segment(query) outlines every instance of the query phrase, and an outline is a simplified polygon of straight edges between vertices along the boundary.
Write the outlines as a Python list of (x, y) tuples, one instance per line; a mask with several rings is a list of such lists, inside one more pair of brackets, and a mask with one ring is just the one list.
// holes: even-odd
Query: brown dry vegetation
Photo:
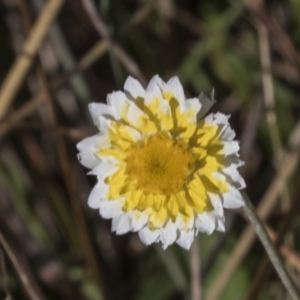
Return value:
[(120, 89), (129, 73), (144, 84), (156, 73), (166, 80), (178, 74), (188, 96), (198, 95), (202, 91), (208, 93), (215, 87), (218, 102), (212, 110), (232, 115), (230, 121), (240, 141), (242, 159), (247, 163), (241, 170), (247, 182), (247, 191), (267, 226), (270, 235), (276, 242), (289, 273), (300, 287), (300, 213), (299, 190), (300, 178), (298, 168), (300, 137), (300, 102), (299, 98), (300, 68), (299, 62), (300, 28), (300, 2), (296, 0), (285, 1), (243, 0), (222, 1), (218, 0), (100, 0), (1, 0), (0, 5), (0, 293), (0, 299), (12, 299), (153, 300), (190, 299), (190, 284), (196, 277), (206, 300), (264, 299), (288, 299), (287, 294), (270, 264), (252, 229), (238, 211), (226, 213), (226, 233), (200, 236), (200, 265), (192, 269), (188, 252), (174, 245), (165, 251), (156, 246), (145, 247), (134, 233), (123, 236), (116, 236), (110, 232), (110, 222), (101, 219), (97, 212), (87, 207), (87, 197), (96, 179), (85, 176), (86, 171), (77, 161), (75, 144), (83, 138), (96, 132), (87, 111), (87, 104), (94, 101), (105, 102), (107, 93)]

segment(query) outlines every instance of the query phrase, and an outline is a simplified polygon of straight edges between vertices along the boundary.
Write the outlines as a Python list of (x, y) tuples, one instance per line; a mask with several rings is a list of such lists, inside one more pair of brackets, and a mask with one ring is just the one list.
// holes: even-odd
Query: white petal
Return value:
[(226, 181), (227, 178), (226, 175), (223, 174), (217, 171), (213, 173), (213, 176), (220, 181)]
[(158, 75), (154, 75), (156, 76), (153, 76), (149, 83), (147, 87), (146, 92), (148, 92), (152, 90), (157, 86), (157, 87), (161, 87), (165, 85), (165, 83)]
[(201, 103), (200, 103), (198, 98), (190, 98), (192, 99), (188, 99), (184, 102), (183, 107), (183, 111), (181, 112), (190, 111), (188, 110), (192, 110), (196, 113), (194, 114), (197, 115), (201, 108)]
[(161, 113), (164, 113), (167, 118), (168, 118), (169, 122), (161, 122), (160, 124), (161, 130), (169, 131), (170, 130), (173, 128), (173, 124), (172, 113), (171, 108), (168, 101), (167, 100), (163, 100), (160, 105), (157, 111), (158, 118), (160, 119)]
[(180, 104), (181, 107), (183, 105), (185, 101), (185, 97), (183, 88), (180, 82), (178, 77), (176, 76), (174, 77), (173, 77), (167, 82), (167, 86), (169, 90), (173, 93)]
[(230, 166), (221, 170), (223, 174), (227, 177), (227, 179), (234, 187), (238, 189), (242, 189), (246, 187), (246, 186), (245, 182), (243, 178), (237, 170), (235, 166), (234, 165), (230, 165)]
[[(204, 122), (203, 121), (203, 120), (199, 122), (207, 123), (209, 124), (213, 124), (214, 116), (214, 114), (210, 113), (212, 114), (207, 115), (204, 119), (204, 121)], [(198, 119), (199, 121), (199, 113), (197, 117)], [(201, 114), (202, 109), (200, 112)]]
[(158, 109), (158, 113), (161, 110), (162, 111), (166, 114), (169, 115), (171, 115), (172, 111), (171, 113), (171, 109), (168, 101), (167, 100), (163, 100), (160, 105)]
[(77, 157), (80, 163), (87, 168), (92, 169), (96, 167), (99, 163), (99, 159), (90, 151), (83, 151), (78, 154), (77, 153)]
[(106, 132), (107, 134), (111, 126), (111, 121), (105, 117), (101, 115), (96, 117), (95, 118), (94, 122), (95, 124), (101, 132), (105, 134)]
[(171, 220), (167, 223), (166, 227), (161, 228), (160, 231), (160, 240), (162, 243), (162, 247), (164, 250), (170, 245), (174, 243), (177, 238), (177, 227)]
[(105, 161), (101, 160), (100, 164), (95, 168), (88, 173), (90, 175), (96, 175), (99, 181), (103, 181), (109, 176), (110, 176), (116, 172), (119, 168), (119, 167), (113, 164), (108, 161)]
[(132, 127), (124, 125), (123, 128), (126, 129), (127, 132), (131, 135), (135, 142), (136, 141), (141, 140), (142, 138), (142, 137), (141, 133)]
[(198, 119), (199, 120), (203, 118), (214, 104), (216, 101), (213, 99), (208, 98), (204, 93), (201, 93), (198, 98), (199, 98), (199, 100), (202, 105), (201, 109), (197, 117)]
[(195, 234), (193, 230), (189, 231), (180, 231), (180, 235), (176, 242), (176, 243), (182, 247), (187, 250), (189, 250), (194, 239)]
[(99, 203), (105, 199), (109, 188), (108, 187), (107, 185), (102, 182), (98, 182), (94, 187), (91, 192), (88, 199), (88, 206), (94, 209), (98, 209), (99, 207)]
[(233, 154), (238, 153), (239, 149), (240, 149), (238, 141), (224, 141), (222, 142), (223, 146), (223, 149), (221, 151), (223, 155), (227, 156)]
[(121, 119), (122, 113), (123, 110), (125, 105), (127, 105), (130, 100), (129, 101), (124, 93), (120, 91), (117, 91), (107, 95), (107, 103), (112, 107), (115, 119), (117, 120)]
[(218, 113), (220, 112), (213, 114), (213, 121), (212, 123), (217, 125), (218, 124), (229, 125), (229, 122), (228, 121), (230, 117), (229, 115), (225, 115), (222, 113)]
[(76, 146), (79, 151), (93, 150), (98, 148), (104, 144), (107, 145), (108, 140), (106, 136), (99, 134), (97, 134), (90, 137), (86, 138), (79, 142)]
[(233, 140), (236, 135), (234, 131), (235, 130), (232, 130), (230, 126), (224, 126), (222, 130), (219, 135), (222, 140), (226, 140), (229, 141)]
[(99, 158), (96, 157), (95, 152), (101, 147), (106, 146), (110, 143), (109, 142), (106, 136), (99, 134), (86, 138), (77, 144), (77, 149), (81, 152), (78, 154), (78, 158), (82, 165), (86, 167), (91, 169), (96, 167), (100, 162)]
[(122, 209), (125, 199), (121, 198), (123, 199), (111, 200), (99, 201), (99, 212), (101, 216), (105, 219), (110, 219), (119, 216), (124, 213)]
[(211, 213), (219, 217), (223, 217), (224, 215), (224, 213), (222, 203), (220, 197), (218, 195), (210, 193), (208, 193), (211, 203), (214, 209)]
[(225, 232), (225, 217), (219, 217), (221, 218), (217, 218), (216, 221), (216, 230), (221, 232)]
[(145, 212), (136, 211), (132, 211), (130, 212), (131, 224), (133, 231), (138, 231), (143, 228), (146, 223), (147, 223), (148, 219), (148, 214), (144, 213)]
[(123, 214), (117, 217), (114, 217), (112, 221), (112, 231), (119, 235), (124, 234), (130, 231), (131, 229), (130, 219), (127, 213), (123, 213)]
[(181, 230), (186, 231), (191, 229), (195, 227), (194, 226), (195, 219), (196, 218), (192, 217), (187, 221), (183, 219), (181, 215), (179, 215), (177, 219), (178, 219), (178, 228)]
[(131, 95), (133, 99), (140, 98), (138, 97), (144, 98), (145, 94), (145, 91), (141, 84), (135, 79), (130, 76), (129, 76), (126, 81), (124, 87), (124, 91)]
[(150, 90), (149, 91), (147, 90), (145, 97), (145, 105), (148, 106), (154, 101), (157, 99), (158, 99), (160, 103), (163, 101), (163, 97), (160, 88), (157, 86), (152, 86), (154, 87)]
[(147, 227), (145, 227), (138, 232), (140, 238), (143, 243), (147, 246), (157, 241), (159, 237), (159, 230), (151, 230)]
[(114, 112), (112, 107), (108, 105), (101, 103), (91, 103), (88, 105), (89, 111), (90, 113), (95, 124), (95, 125), (99, 127), (99, 116), (102, 115), (107, 116), (113, 119), (114, 119)]
[(199, 213), (196, 219), (196, 224), (195, 222), (196, 227), (199, 231), (204, 232), (208, 234), (210, 234), (214, 231), (216, 224), (214, 215), (207, 212), (204, 212), (200, 214)]
[[(111, 164), (109, 165), (115, 166), (119, 164), (120, 162), (120, 160), (119, 160), (115, 157), (111, 155), (103, 155), (97, 154), (97, 155), (103, 163), (104, 162)], [(89, 174), (96, 175), (98, 174), (93, 174), (99, 171), (100, 166), (98, 165), (97, 167), (88, 173)]]
[(226, 167), (230, 167), (228, 166), (232, 165), (236, 168), (237, 168), (244, 165), (244, 162), (240, 160), (240, 158), (236, 155), (238, 154), (235, 154), (231, 155), (224, 157), (221, 159), (221, 163), (225, 165)]
[(127, 114), (127, 118), (131, 125), (132, 124), (134, 126), (139, 127), (139, 123), (141, 116), (142, 118), (143, 112), (140, 108), (138, 108), (134, 102), (130, 102), (126, 112)]
[(235, 209), (244, 206), (244, 200), (241, 194), (237, 189), (233, 188), (228, 192), (223, 194), (222, 195), (223, 203), (223, 207), (226, 208), (231, 209)]

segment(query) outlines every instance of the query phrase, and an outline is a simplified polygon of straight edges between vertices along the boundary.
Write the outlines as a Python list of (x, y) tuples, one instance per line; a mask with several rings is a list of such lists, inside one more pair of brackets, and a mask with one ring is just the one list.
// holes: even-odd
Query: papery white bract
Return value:
[(88, 199), (89, 206), (98, 210), (103, 218), (112, 219), (112, 230), (119, 234), (134, 231), (138, 232), (142, 241), (147, 245), (160, 241), (164, 249), (175, 242), (188, 250), (199, 231), (211, 234), (214, 230), (225, 231), (223, 208), (233, 209), (243, 206), (244, 202), (239, 190), (245, 188), (245, 182), (236, 169), (243, 164), (238, 156), (239, 144), (234, 140), (235, 134), (228, 122), (228, 116), (218, 113), (205, 116), (215, 102), (213, 92), (210, 99), (202, 93), (198, 98), (186, 99), (178, 77), (173, 77), (166, 83), (158, 76), (154, 76), (145, 90), (138, 81), (129, 76), (125, 83), (124, 92), (118, 91), (108, 95), (107, 104), (93, 103), (89, 105), (90, 112), (95, 124), (101, 133), (85, 139), (77, 145), (79, 151), (78, 158), (83, 165), (91, 170), (90, 174), (97, 176), (98, 181)]

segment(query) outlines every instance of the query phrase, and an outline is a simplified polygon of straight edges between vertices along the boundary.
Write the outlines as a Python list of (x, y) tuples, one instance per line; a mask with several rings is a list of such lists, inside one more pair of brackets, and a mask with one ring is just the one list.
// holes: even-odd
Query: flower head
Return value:
[(124, 92), (118, 91), (108, 95), (107, 104), (91, 103), (89, 109), (95, 124), (99, 129), (100, 133), (85, 139), (76, 146), (80, 152), (78, 156), (81, 163), (91, 170), (89, 174), (97, 176), (98, 181), (88, 199), (89, 206), (98, 210), (103, 218), (112, 219), (112, 230), (119, 234), (137, 230), (142, 241), (147, 245), (160, 241), (164, 249), (175, 242), (188, 250), (194, 238), (200, 231), (210, 234), (215, 230), (225, 231), (223, 208), (237, 208), (243, 206), (244, 202), (239, 190), (246, 186), (237, 169), (241, 164), (238, 153), (239, 147), (238, 142), (233, 140), (235, 135), (228, 122), (228, 116), (218, 113), (205, 116), (215, 101), (212, 92), (211, 99), (202, 94), (197, 98), (186, 99), (181, 85), (177, 77), (173, 77), (166, 84), (159, 76), (154, 76), (145, 90), (138, 81), (129, 76), (125, 83)]

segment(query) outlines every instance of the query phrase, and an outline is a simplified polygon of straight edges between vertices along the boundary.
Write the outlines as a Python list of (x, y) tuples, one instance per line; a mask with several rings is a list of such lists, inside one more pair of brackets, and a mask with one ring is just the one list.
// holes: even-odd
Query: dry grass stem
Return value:
[(139, 67), (135, 61), (130, 57), (122, 47), (112, 40), (107, 26), (101, 18), (97, 11), (96, 7), (91, 0), (82, 0), (82, 3), (88, 14), (95, 28), (101, 37), (109, 42), (110, 46), (116, 55), (123, 64), (130, 74), (136, 77), (145, 87), (146, 81), (145, 77), (141, 71), (140, 71)]
[(268, 234), (263, 223), (257, 213), (256, 210), (252, 204), (246, 193), (244, 191), (243, 195), (245, 202), (244, 211), (255, 230), (257, 235), (262, 243), (268, 255), (268, 256), (272, 263), (281, 281), (285, 287), (291, 299), (296, 300), (300, 300), (300, 294), (295, 284), (287, 272), (276, 248)]
[[(71, 201), (74, 214), (74, 219), (76, 220), (80, 234), (80, 238), (84, 245), (84, 253), (86, 257), (86, 260), (89, 266), (92, 271), (94, 277), (98, 284), (103, 290), (103, 283), (102, 276), (98, 267), (96, 256), (94, 252), (85, 220), (83, 211), (81, 207), (79, 198), (77, 196), (76, 190), (76, 186), (72, 177), (72, 172), (71, 167), (68, 161), (67, 151), (64, 140), (64, 137), (56, 132), (57, 151), (59, 156), (60, 164), (66, 187)], [(51, 115), (53, 124), (57, 126), (58, 122), (57, 113), (55, 109), (54, 102), (54, 96), (50, 85), (47, 79), (46, 73), (42, 66), (41, 62), (38, 59), (36, 69), (37, 76), (40, 80), (42, 84), (42, 87), (46, 95), (46, 99), (49, 105), (49, 114)], [(30, 19), (29, 11), (25, 2), (22, 8), (23, 18), (26, 22), (27, 29), (30, 31), (31, 22)], [(100, 290), (98, 294), (101, 294)]]
[(0, 232), (0, 242), (5, 252), (9, 258), (18, 275), (23, 286), (30, 299), (35, 300), (41, 300), (45, 299), (40, 289), (38, 284), (35, 279), (29, 266), (25, 258), (19, 250), (4, 236), (3, 232)]
[(11, 300), (13, 299), (9, 291), (8, 282), (8, 276), (5, 263), (4, 255), (1, 246), (0, 248), (0, 286), (3, 291), (4, 291), (5, 295), (5, 300)]
[[(78, 164), (75, 143), (96, 133), (87, 104), (95, 101), (104, 104), (106, 94), (117, 90), (127, 73), (136, 78), (145, 86), (147, 77), (158, 73), (165, 81), (177, 75), (183, 85), (186, 98), (194, 97), (203, 92), (207, 94), (215, 86), (217, 103), (211, 111), (232, 115), (229, 121), (240, 142), (240, 158), (247, 163), (237, 171), (247, 180), (248, 190), (258, 209), (258, 214), (295, 282), (299, 281), (300, 267), (299, 245), (292, 240), (298, 233), (297, 223), (299, 214), (297, 185), (300, 154), (300, 124), (297, 94), (300, 75), (300, 64), (296, 47), (296, 31), (300, 24), (296, 1), (239, 0), (226, 2), (205, 0), (198, 1), (148, 0), (135, 1), (55, 0), (3, 0), (1, 4), (0, 40), (2, 61), (0, 68), (0, 203), (0, 298), (13, 299), (74, 299), (78, 300), (107, 299), (153, 299), (226, 300), (288, 297), (285, 289), (274, 274), (274, 269), (265, 252), (259, 253), (261, 261), (255, 266), (244, 263), (245, 259), (257, 261), (257, 253), (250, 252), (258, 240), (252, 226), (236, 215), (240, 214), (248, 220), (243, 210), (225, 214), (226, 230), (224, 234), (201, 235), (201, 243), (196, 239), (188, 252), (175, 245), (164, 251), (159, 244), (146, 247), (135, 232), (119, 236), (110, 231), (112, 223), (102, 218), (105, 208), (99, 212), (88, 208), (91, 188), (96, 179), (86, 175), (87, 170)], [(113, 228), (120, 221), (114, 217)], [(172, 112), (177, 112), (170, 102)], [(267, 122), (261, 122), (265, 114)]]
[[(277, 118), (275, 110), (275, 104), (274, 93), (273, 80), (271, 72), (272, 67), (270, 53), (269, 37), (267, 28), (261, 21), (257, 21), (257, 28), (259, 39), (259, 43), (260, 57), (262, 69), (262, 78), (264, 98), (266, 109), (266, 116), (271, 139), (271, 143), (273, 152), (274, 153), (276, 169), (279, 169), (282, 158), (282, 147), (280, 139), (279, 129), (277, 123)], [(284, 187), (281, 193), (281, 200), (282, 208), (286, 211), (289, 207), (291, 202), (288, 188), (286, 182), (284, 182)]]
[[(299, 159), (299, 154), (297, 149), (300, 145), (293, 142), (299, 141), (300, 129), (297, 125), (291, 135), (295, 138), (289, 142), (294, 147), (292, 152), (286, 152), (283, 156), (282, 166), (279, 173), (276, 176), (261, 200), (257, 210), (261, 219), (264, 220), (270, 215), (277, 203), (276, 200), (282, 189), (283, 185), (283, 179), (288, 180), (296, 170)], [(251, 247), (256, 238), (255, 233), (252, 227), (249, 224), (243, 231), (239, 239), (237, 244), (230, 255), (220, 273), (213, 284), (213, 289), (209, 290), (206, 297), (211, 300), (217, 300), (220, 296), (234, 272)]]
[(156, 252), (164, 265), (175, 286), (177, 290), (182, 292), (187, 290), (187, 282), (183, 272), (171, 249), (163, 250), (162, 249), (159, 245), (155, 245), (155, 248)]
[(298, 53), (290, 37), (280, 25), (279, 22), (268, 13), (265, 6), (264, 1), (260, 0), (244, 0), (245, 4), (252, 14), (260, 20), (267, 28), (269, 32), (272, 37), (276, 42), (273, 43), (274, 46), (285, 60), (291, 65), (297, 69), (298, 76), (300, 74), (300, 70), (298, 57)]
[(199, 300), (202, 298), (201, 277), (201, 272), (200, 274), (201, 269), (200, 258), (199, 239), (195, 238), (190, 250), (190, 260), (191, 280), (191, 300)]
[[(87, 52), (75, 67), (73, 71), (55, 78), (50, 82), (50, 86), (52, 91), (56, 91), (66, 83), (67, 83), (71, 76), (77, 72), (81, 72), (85, 70), (93, 64), (97, 60), (107, 51), (108, 47), (108, 43), (104, 41), (101, 41), (98, 43)], [(33, 98), (29, 100), (20, 108), (16, 112), (12, 113), (10, 117), (0, 121), (0, 138), (2, 137), (10, 131), (12, 127), (16, 126), (17, 123), (20, 122), (34, 111), (35, 111), (38, 106), (46, 102), (47, 94), (43, 91), (42, 91)]]
[[(292, 266), (300, 273), (300, 256), (294, 249), (283, 244), (284, 245), (280, 245), (279, 250), (282, 255), (290, 264)], [(281, 232), (280, 231), (278, 235), (274, 230), (272, 230), (270, 226), (266, 225), (265, 226), (267, 231), (270, 237), (273, 241), (276, 241), (281, 238), (280, 237)]]
[(49, 132), (53, 132), (57, 134), (71, 138), (73, 141), (77, 142), (91, 135), (93, 133), (89, 132), (86, 132), (80, 129), (68, 127), (60, 126), (53, 126), (41, 125), (40, 123), (34, 122), (20, 122), (13, 124), (7, 123), (7, 125), (14, 129), (21, 131), (31, 130)]
[(124, 33), (128, 31), (130, 29), (138, 24), (148, 16), (153, 10), (158, 0), (151, 0), (149, 1), (133, 14), (129, 21), (124, 24), (124, 26), (122, 26), (121, 32)]
[(21, 85), (28, 71), (39, 48), (51, 24), (56, 17), (59, 12), (61, 7), (64, 2), (63, 0), (52, 0), (48, 2), (43, 11), (40, 15), (21, 51), (10, 70), (3, 83), (0, 89), (0, 120), (4, 117), (10, 104), (13, 100)]
[[(296, 214), (299, 208), (299, 193), (296, 189), (292, 204), (288, 212), (284, 215), (283, 219), (280, 223), (279, 229), (277, 230), (277, 234), (265, 223), (266, 230), (280, 252), (290, 264), (296, 268), (299, 267), (300, 259), (297, 260), (297, 256), (289, 254), (295, 254), (295, 251), (284, 245), (284, 241), (285, 237)], [(252, 282), (246, 300), (256, 299), (258, 294), (260, 290), (263, 286), (271, 271), (272, 271), (269, 258), (266, 254), (261, 262)], [(293, 264), (296, 259), (295, 265)], [(297, 271), (300, 272), (300, 269)]]

